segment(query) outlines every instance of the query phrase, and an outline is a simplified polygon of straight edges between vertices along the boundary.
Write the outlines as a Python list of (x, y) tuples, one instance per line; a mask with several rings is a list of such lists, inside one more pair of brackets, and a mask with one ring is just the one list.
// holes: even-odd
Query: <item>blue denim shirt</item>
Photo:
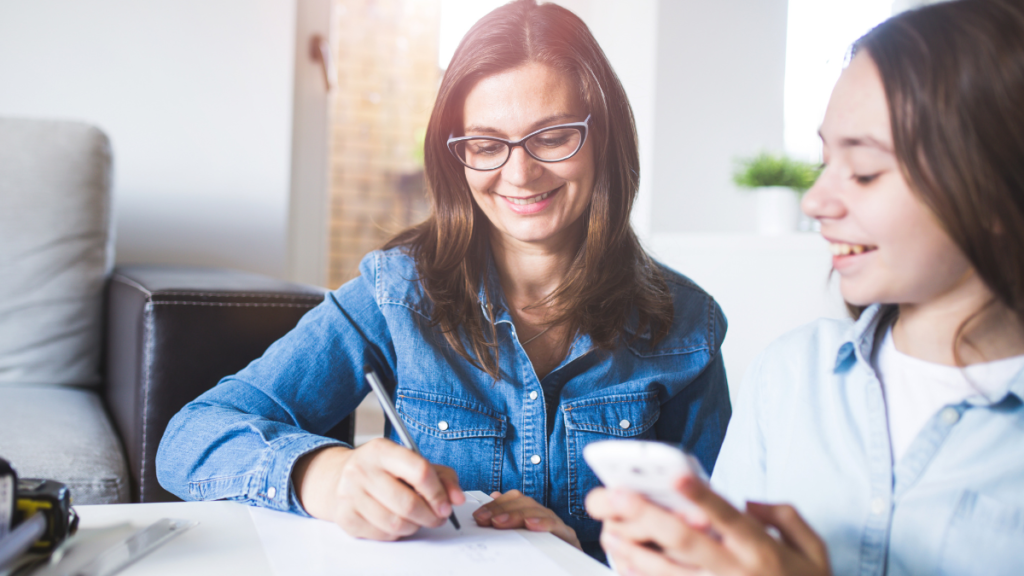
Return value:
[(835, 575), (983, 574), (992, 576), (1024, 573), (1024, 374), (1017, 375), (1006, 396), (992, 403), (980, 394), (941, 409), (923, 428), (900, 461), (893, 462), (883, 391), (872, 364), (880, 307), (868, 308), (857, 322), (821, 320), (790, 333), (771, 345), (752, 366), (739, 393), (736, 416), (731, 424), (711, 483), (737, 506), (748, 500), (793, 504), (827, 544)]
[[(647, 333), (609, 352), (594, 347), (587, 335), (576, 336), (563, 363), (539, 380), (516, 334), (492, 264), (487, 275), (498, 331), (500, 371), (507, 378), (497, 381), (453, 352), (437, 328), (430, 327), (430, 304), (419, 283), (413, 259), (398, 249), (371, 253), (361, 262), (361, 275), (330, 294), (291, 331), (241, 372), (227, 378), (186, 406), (172, 419), (159, 446), (156, 464), (160, 485), (185, 500), (234, 500), (305, 515), (289, 479), (293, 465), (302, 454), (338, 442), (322, 435), (353, 411), (370, 390), (361, 374), (366, 346), (338, 309), (341, 305), (382, 352), (397, 386), (395, 404), (426, 459), (455, 469), (463, 489), (488, 492), (517, 489), (555, 511), (575, 531), (588, 552), (596, 553), (600, 526), (584, 510), (584, 497), (598, 482), (582, 458), (583, 446), (600, 439), (659, 439), (675, 443), (694, 453), (708, 470), (713, 469), (731, 412), (721, 350), (727, 322), (715, 301), (687, 278), (663, 268), (674, 299), (675, 313), (669, 334), (653, 347)], [(553, 422), (548, 422), (546, 389), (555, 405)]]

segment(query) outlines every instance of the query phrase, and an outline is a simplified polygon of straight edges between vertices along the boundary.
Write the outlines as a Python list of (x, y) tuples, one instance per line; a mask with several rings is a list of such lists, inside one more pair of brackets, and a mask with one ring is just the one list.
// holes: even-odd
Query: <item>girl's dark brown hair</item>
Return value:
[(586, 25), (570, 11), (554, 4), (537, 5), (534, 0), (517, 0), (492, 11), (473, 26), (460, 43), (442, 80), (426, 133), (424, 150), (426, 177), (432, 210), (427, 220), (396, 235), (384, 248), (403, 247), (414, 257), (421, 283), (432, 305), (431, 318), (457, 353), (499, 380), (500, 375), (490, 287), (484, 285), (485, 303), (477, 299), (489, 259), (489, 222), (473, 201), (463, 167), (445, 147), (450, 135), (462, 135), (464, 98), (480, 79), (530, 63), (543, 63), (573, 79), (581, 101), (591, 115), (590, 134), (597, 173), (591, 202), (583, 217), (585, 233), (563, 283), (545, 300), (555, 312), (550, 324), (567, 324), (570, 334), (579, 331), (590, 335), (596, 346), (606, 349), (614, 347), (632, 314), (637, 314), (636, 335), (650, 328), (655, 343), (667, 333), (673, 314), (672, 296), (659, 269), (645, 253), (630, 226), (629, 216), (638, 190), (639, 160), (634, 118), (623, 87)]
[[(872, 30), (853, 44), (853, 54), (864, 51), (877, 66), (887, 96), (896, 158), (910, 187), (930, 209), (994, 295), (1024, 323), (1024, 4), (1019, 0), (962, 0), (932, 5), (895, 16)], [(954, 352), (963, 335), (966, 322), (957, 335)]]

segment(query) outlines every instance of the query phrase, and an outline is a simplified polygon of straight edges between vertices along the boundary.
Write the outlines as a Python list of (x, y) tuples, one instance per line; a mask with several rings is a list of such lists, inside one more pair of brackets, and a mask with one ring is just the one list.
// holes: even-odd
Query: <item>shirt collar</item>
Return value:
[[(877, 340), (880, 335), (884, 337), (884, 333), (880, 334), (878, 328), (881, 321), (889, 315), (885, 313), (892, 309), (892, 305), (873, 304), (864, 310), (857, 321), (848, 328), (840, 342), (834, 367), (834, 372), (846, 371), (856, 361), (862, 362), (866, 366), (873, 369), (871, 361), (876, 344), (881, 344)], [(1024, 369), (1013, 378), (1007, 390), (1007, 394), (1013, 394), (1020, 400), (1024, 400)], [(994, 404), (1005, 400), (1005, 395)]]
[(1007, 390), (1010, 393), (1014, 395), (1020, 400), (1024, 401), (1024, 370), (1023, 370), (1014, 376)]
[(871, 365), (869, 360), (872, 356), (872, 352), (874, 348), (878, 325), (884, 315), (885, 308), (879, 304), (874, 304), (864, 310), (856, 322), (849, 326), (840, 342), (835, 361), (834, 371), (839, 372), (850, 366), (853, 361), (863, 361), (867, 366)]
[(480, 284), (478, 290), (478, 300), (486, 320), (490, 318), (487, 308), (489, 302), (493, 310), (495, 323), (502, 321), (511, 322), (511, 317), (508, 312), (496, 265), (490, 250), (487, 250), (486, 260)]
[[(478, 300), (484, 315), (485, 319), (489, 318), (487, 307), (488, 300), (487, 295), (489, 291), (491, 303), (495, 325), (503, 322), (512, 325), (512, 319), (508, 309), (493, 256), (488, 249), (486, 262), (478, 293)], [(591, 337), (587, 334), (578, 334), (574, 338), (571, 344), (566, 359), (551, 372), (553, 373), (576, 359), (589, 353), (594, 347)]]

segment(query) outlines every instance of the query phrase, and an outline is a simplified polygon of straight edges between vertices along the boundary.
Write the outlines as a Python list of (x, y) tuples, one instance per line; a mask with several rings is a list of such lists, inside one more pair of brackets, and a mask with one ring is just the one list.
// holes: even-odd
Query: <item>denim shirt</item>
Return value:
[[(588, 335), (577, 335), (560, 365), (539, 380), (516, 334), (492, 263), (487, 273), (498, 338), (501, 380), (497, 381), (455, 353), (430, 320), (430, 304), (417, 277), (414, 260), (400, 249), (367, 254), (360, 266), (361, 275), (330, 294), (260, 358), (186, 405), (170, 422), (159, 447), (156, 464), (160, 485), (185, 500), (232, 500), (305, 515), (289, 479), (295, 460), (314, 449), (340, 443), (322, 435), (354, 410), (370, 390), (362, 375), (366, 345), (338, 309), (341, 305), (383, 353), (397, 388), (394, 400), (399, 412), (426, 459), (455, 469), (462, 489), (488, 492), (517, 489), (556, 512), (576, 533), (588, 552), (601, 556), (597, 542), (601, 525), (587, 516), (583, 498), (599, 483), (582, 458), (583, 448), (592, 441), (608, 439), (658, 439), (678, 444), (695, 454), (709, 471), (714, 465), (732, 412), (720, 349), (727, 323), (715, 300), (686, 278), (662, 267), (674, 299), (675, 313), (668, 336), (652, 346), (648, 332), (610, 351), (594, 347)], [(548, 411), (545, 389), (558, 405)]]
[(792, 504), (827, 543), (833, 572), (837, 575), (985, 574), (991, 576), (1024, 573), (1024, 374), (1017, 374), (1007, 394), (993, 403), (980, 394), (939, 410), (919, 433), (901, 459), (893, 462), (883, 390), (872, 363), (881, 308), (877, 305), (866, 310), (857, 322), (820, 320), (784, 336), (769, 347), (753, 365), (739, 393), (737, 410), (712, 479), (713, 486), (738, 506), (749, 500)]

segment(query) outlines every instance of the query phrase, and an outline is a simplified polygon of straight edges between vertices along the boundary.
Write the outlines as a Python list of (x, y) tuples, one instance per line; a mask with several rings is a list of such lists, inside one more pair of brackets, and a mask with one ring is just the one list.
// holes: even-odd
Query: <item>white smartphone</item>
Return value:
[(600, 481), (608, 488), (624, 488), (643, 495), (649, 500), (669, 510), (687, 515), (696, 510), (695, 506), (674, 488), (678, 479), (685, 476), (694, 476), (707, 484), (709, 478), (700, 463), (694, 456), (686, 453), (671, 445), (653, 441), (623, 440), (610, 440), (591, 443), (584, 448), (583, 457)]

